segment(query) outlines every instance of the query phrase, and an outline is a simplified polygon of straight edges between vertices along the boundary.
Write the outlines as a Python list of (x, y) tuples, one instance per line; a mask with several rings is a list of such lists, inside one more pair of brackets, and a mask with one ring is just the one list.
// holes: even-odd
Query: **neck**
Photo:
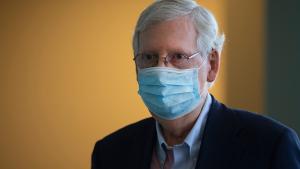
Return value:
[(198, 107), (191, 112), (184, 116), (178, 119), (172, 120), (162, 120), (158, 119), (158, 120), (161, 125), (162, 132), (165, 140), (168, 145), (171, 146), (172, 146), (183, 143), (184, 140), (190, 131), (193, 127), (196, 121), (199, 116), (206, 99), (207, 94), (201, 101)]

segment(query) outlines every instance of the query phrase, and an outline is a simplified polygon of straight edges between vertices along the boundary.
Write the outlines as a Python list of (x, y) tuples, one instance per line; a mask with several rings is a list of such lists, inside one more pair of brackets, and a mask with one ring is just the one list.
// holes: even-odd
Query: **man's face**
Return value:
[[(162, 22), (150, 27), (140, 34), (139, 53), (154, 53), (159, 55), (160, 59), (157, 66), (162, 67), (172, 67), (179, 68), (169, 63), (165, 63), (162, 57), (166, 57), (170, 53), (175, 54), (173, 53), (184, 54), (189, 56), (194, 53), (199, 52), (196, 45), (196, 40), (197, 34), (193, 24), (187, 17), (179, 17), (173, 20)], [(189, 60), (190, 64), (189, 68), (196, 68), (200, 67), (199, 73), (198, 77), (201, 94), (205, 94), (207, 92), (207, 88), (205, 84), (207, 80), (208, 68), (208, 62), (204, 61), (205, 56), (201, 57), (201, 55), (197, 55), (197, 56)]]

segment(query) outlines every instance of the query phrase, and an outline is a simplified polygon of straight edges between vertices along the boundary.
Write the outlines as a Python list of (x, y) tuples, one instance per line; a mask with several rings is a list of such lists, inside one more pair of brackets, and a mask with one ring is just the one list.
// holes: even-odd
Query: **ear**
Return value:
[(215, 81), (216, 78), (219, 70), (220, 62), (220, 56), (218, 52), (214, 49), (212, 49), (211, 53), (209, 55), (209, 60), (208, 60), (210, 68), (209, 67), (207, 79), (208, 82), (212, 82)]

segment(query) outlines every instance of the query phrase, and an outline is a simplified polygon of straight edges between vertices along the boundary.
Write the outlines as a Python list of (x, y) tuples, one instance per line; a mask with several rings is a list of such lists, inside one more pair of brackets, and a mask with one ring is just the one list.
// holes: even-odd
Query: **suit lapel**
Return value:
[(136, 146), (138, 147), (133, 150), (138, 150), (134, 153), (136, 158), (131, 158), (133, 159), (135, 164), (137, 164), (139, 165), (136, 165), (136, 169), (150, 169), (151, 162), (152, 158), (153, 149), (156, 142), (156, 141), (155, 121), (153, 118), (150, 118), (149, 123), (143, 128), (145, 129), (142, 136), (136, 136)]
[[(196, 169), (234, 169), (233, 164), (241, 157), (243, 152), (244, 147), (240, 144), (238, 136), (240, 129), (236, 115), (234, 113), (218, 102), (212, 96), (212, 105), (211, 105), (203, 135), (200, 149), (196, 166)], [(140, 168), (146, 169), (150, 169), (151, 162), (152, 158), (153, 149), (156, 142), (155, 120), (152, 117), (149, 122), (145, 128), (144, 135), (141, 137), (136, 135), (136, 144), (137, 148), (133, 150), (133, 159), (136, 166), (131, 168), (141, 169)]]
[(219, 103), (212, 97), (213, 99), (211, 107), (209, 112), (208, 117), (205, 128), (199, 153), (198, 160), (196, 165), (196, 169), (232, 169), (235, 167), (231, 165), (241, 156), (242, 149), (243, 149), (237, 138), (237, 134), (239, 130), (238, 120), (236, 120), (236, 116), (233, 112), (229, 110), (223, 105)]

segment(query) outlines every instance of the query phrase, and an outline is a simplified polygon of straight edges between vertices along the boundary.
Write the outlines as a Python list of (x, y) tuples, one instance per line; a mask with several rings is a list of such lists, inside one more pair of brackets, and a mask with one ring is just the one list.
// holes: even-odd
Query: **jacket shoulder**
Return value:
[(150, 129), (154, 127), (155, 121), (153, 118), (148, 118), (128, 125), (106, 136), (98, 141), (97, 142), (96, 144), (101, 144), (106, 145), (110, 144), (125, 143), (131, 140), (132, 139), (136, 137), (134, 136), (140, 136), (148, 130), (152, 130)]
[(255, 145), (259, 147), (262, 146), (261, 148), (265, 148), (267, 147), (272, 148), (284, 135), (291, 134), (298, 136), (297, 135), (294, 130), (280, 122), (272, 118), (265, 115), (260, 114), (243, 110), (228, 108), (227, 107), (223, 105), (224, 107), (225, 112), (232, 115), (235, 119), (234, 121), (236, 122), (238, 130), (237, 134), (243, 141), (244, 142), (249, 144), (247, 145)]
[[(239, 131), (237, 135), (239, 136), (241, 142), (247, 153), (247, 158), (244, 158), (244, 163), (248, 163), (248, 161), (254, 162), (248, 164), (251, 165), (258, 159), (262, 159), (265, 161), (270, 161), (272, 168), (287, 168), (287, 169), (300, 167), (300, 142), (298, 137), (295, 131), (287, 126), (275, 120), (270, 117), (246, 111), (234, 109), (226, 108), (227, 111), (235, 114), (236, 120), (239, 125)], [(267, 166), (268, 164), (264, 164)]]
[(211, 115), (208, 115), (213, 117), (212, 120), (217, 122), (223, 124), (223, 128), (225, 126), (235, 126), (232, 128), (234, 128), (238, 130), (243, 129), (241, 130), (246, 131), (251, 134), (256, 134), (260, 133), (263, 134), (267, 133), (278, 134), (286, 130), (291, 130), (290, 128), (279, 122), (265, 115), (244, 110), (232, 108), (225, 105), (219, 102), (213, 97), (212, 98), (212, 104), (210, 109)]
[[(148, 148), (147, 147), (151, 147), (152, 143), (153, 135), (155, 127), (155, 120), (152, 118), (148, 118), (132, 124), (131, 124), (120, 129), (107, 136), (96, 142), (92, 155), (92, 169), (105, 168), (123, 168), (121, 167), (130, 168), (134, 168), (133, 165), (138, 165), (138, 163), (132, 163), (132, 157), (138, 158), (138, 156), (141, 156), (141, 150)], [(115, 159), (118, 159), (118, 162), (116, 163)]]
[(268, 134), (268, 133), (277, 135), (278, 133), (279, 135), (283, 132), (287, 130), (293, 130), (288, 127), (280, 122), (272, 118), (265, 115), (260, 114), (243, 110), (234, 109), (230, 109), (230, 107), (228, 110), (233, 112), (236, 116), (241, 126), (249, 132), (251, 133), (255, 133)]

